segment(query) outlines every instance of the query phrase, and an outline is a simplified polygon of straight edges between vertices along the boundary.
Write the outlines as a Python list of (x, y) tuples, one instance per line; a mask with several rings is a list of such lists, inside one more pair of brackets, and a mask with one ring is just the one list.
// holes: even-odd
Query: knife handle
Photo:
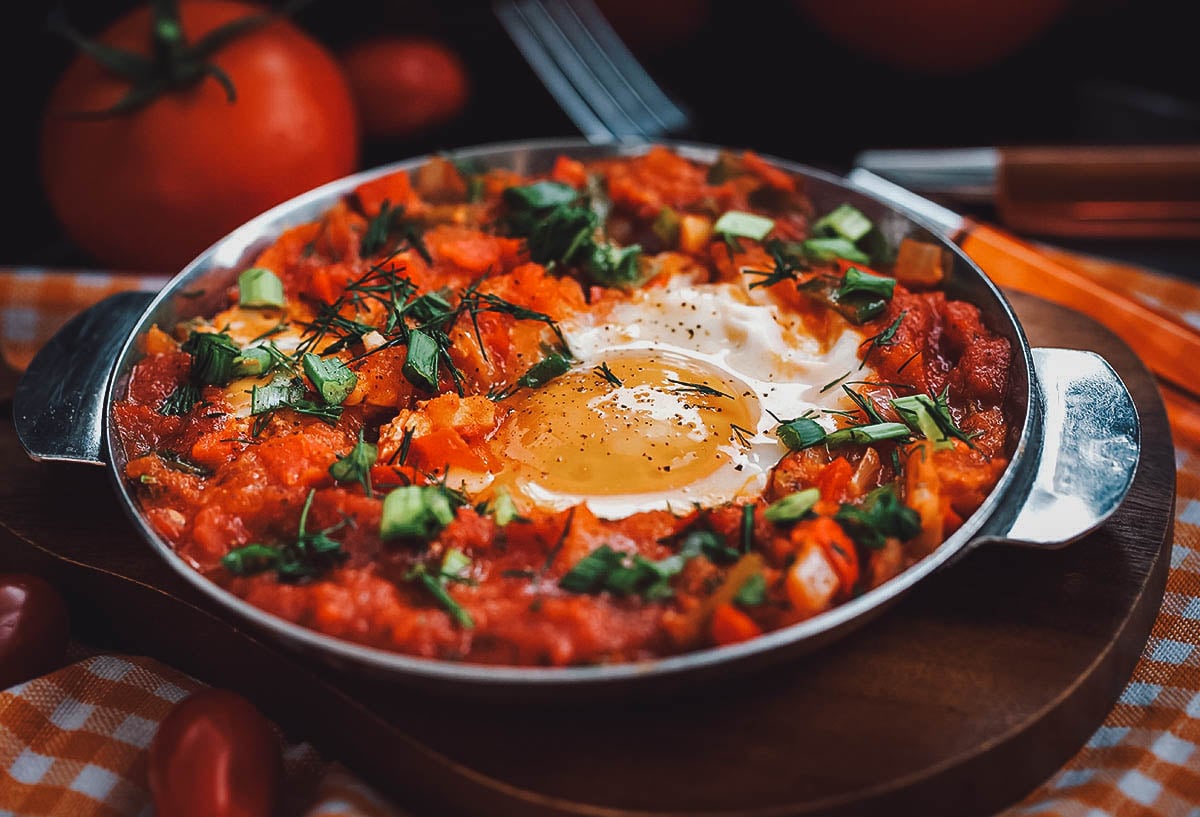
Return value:
[(1163, 316), (1133, 300), (1105, 287), (1048, 257), (1022, 241), (996, 228), (968, 219), (954, 239), (997, 285), (1032, 294), (1090, 316), (1109, 329), (1134, 350), (1151, 371), (1196, 398), (1200, 398), (1200, 378), (1196, 374), (1200, 353), (1200, 334)]
[(998, 220), (1014, 231), (1029, 234), (1086, 237), (1200, 238), (1200, 144), (1194, 145), (1001, 147), (997, 153), (994, 201)]

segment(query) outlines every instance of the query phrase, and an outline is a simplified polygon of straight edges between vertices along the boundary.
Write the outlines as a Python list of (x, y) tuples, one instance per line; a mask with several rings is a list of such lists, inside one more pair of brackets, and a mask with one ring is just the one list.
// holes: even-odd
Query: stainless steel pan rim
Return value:
[[(1010, 438), (1011, 462), (981, 507), (933, 553), (877, 588), (817, 616), (742, 643), (642, 662), (560, 667), (495, 666), (410, 656), (326, 635), (261, 610), (215, 584), (188, 563), (146, 523), (122, 473), (122, 450), (110, 413), (113, 396), (123, 393), (123, 379), (138, 356), (137, 340), (181, 292), (216, 270), (234, 270), (255, 242), (276, 236), (282, 228), (310, 220), (332, 202), (364, 181), (398, 170), (416, 167), (432, 157), (426, 155), (371, 169), (328, 183), (280, 205), (250, 221), (210, 247), (185, 268), (146, 307), (125, 339), (107, 382), (104, 398), (103, 440), (108, 452), (108, 468), (125, 510), (141, 534), (178, 575), (210, 599), (283, 642), (332, 662), (399, 679), (434, 682), (458, 688), (501, 689), (591, 688), (621, 686), (621, 682), (652, 679), (667, 680), (698, 672), (751, 665), (816, 647), (878, 613), (932, 573), (968, 551), (972, 544), (1005, 535), (1022, 508), (1012, 506), (1029, 492), (1041, 458), (1043, 408), (1030, 347), (1006, 298), (955, 244), (938, 236), (936, 227), (910, 215), (828, 173), (776, 157), (763, 157), (775, 164), (837, 191), (842, 198), (869, 203), (876, 211), (943, 244), (953, 256), (955, 273), (967, 276), (978, 306), (982, 295), (991, 325), (1011, 340), (1014, 351), (1010, 387), (1024, 404), (1011, 413), (1009, 422), (1020, 431)], [(477, 159), (524, 172), (530, 162), (563, 153), (589, 157), (643, 153), (650, 145), (593, 145), (582, 139), (546, 139), (483, 145), (448, 153), (454, 159)], [(705, 144), (659, 141), (690, 158), (712, 162), (721, 148)]]

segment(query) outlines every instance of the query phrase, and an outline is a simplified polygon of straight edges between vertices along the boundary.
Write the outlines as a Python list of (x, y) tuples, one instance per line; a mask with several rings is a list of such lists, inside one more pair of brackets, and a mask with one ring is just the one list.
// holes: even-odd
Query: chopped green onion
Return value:
[(362, 485), (365, 493), (368, 497), (372, 497), (371, 470), (378, 457), (378, 449), (376, 445), (364, 441), (361, 429), (356, 443), (347, 454), (338, 457), (336, 461), (329, 467), (328, 472), (336, 482), (357, 482)]
[(283, 380), (278, 379), (265, 386), (254, 385), (251, 390), (251, 415), (258, 415), (284, 407), (291, 403), (304, 398), (304, 388), (291, 379)]
[(971, 436), (957, 427), (950, 412), (947, 397), (948, 390), (944, 390), (942, 394), (936, 399), (926, 394), (920, 394), (897, 398), (891, 401), (892, 405), (904, 421), (926, 438), (935, 442), (937, 449), (952, 448), (951, 438), (961, 439), (973, 447)]
[(311, 353), (305, 353), (303, 357), (304, 370), (316, 389), (328, 405), (340, 405), (351, 394), (357, 383), (357, 375), (343, 362), (336, 358), (324, 358)]
[(495, 492), (487, 507), (488, 512), (492, 515), (497, 525), (501, 527), (505, 527), (512, 522), (522, 519), (516, 506), (507, 488), (500, 486)]
[(397, 538), (413, 538), (430, 539), (454, 519), (455, 512), (451, 494), (439, 485), (417, 486), (413, 485), (396, 488), (384, 497), (380, 523), (380, 537), (384, 539)]
[(809, 488), (791, 494), (776, 501), (765, 509), (764, 516), (767, 520), (777, 524), (784, 524), (798, 521), (810, 512), (821, 496), (818, 488)]
[(850, 241), (841, 237), (817, 237), (804, 240), (801, 244), (803, 253), (807, 258), (822, 261), (831, 261), (840, 258), (855, 263), (869, 264), (871, 260), (870, 256), (860, 250)]
[(252, 267), (242, 272), (238, 277), (239, 297), (239, 305), (243, 307), (262, 308), (281, 308), (285, 305), (284, 288), (281, 279), (272, 271), (263, 267)]
[(911, 433), (909, 427), (904, 424), (887, 422), (868, 425), (848, 427), (839, 429), (826, 435), (825, 442), (827, 446), (836, 446), (846, 444), (864, 444), (891, 439), (898, 439), (906, 437)]
[(858, 241), (869, 233), (875, 227), (870, 219), (856, 208), (848, 204), (842, 204), (829, 213), (817, 220), (812, 226), (812, 232), (817, 235), (826, 235), (833, 234), (841, 237), (853, 243)]
[(675, 248), (678, 244), (681, 226), (681, 220), (676, 211), (669, 207), (663, 207), (656, 218), (652, 225), (652, 230), (662, 241), (667, 248)]
[(790, 450), (798, 451), (818, 444), (825, 440), (827, 431), (821, 425), (814, 420), (807, 418), (797, 418), (781, 424), (776, 431), (777, 438)]
[(760, 241), (766, 237), (774, 227), (774, 220), (744, 211), (731, 210), (724, 213), (716, 222), (713, 227), (713, 233), (729, 236), (742, 237), (754, 240)]
[(511, 207), (539, 210), (573, 203), (579, 196), (578, 190), (568, 185), (549, 181), (541, 181), (528, 185), (508, 188), (503, 191), (503, 200)]
[(470, 566), (472, 561), (464, 552), (456, 548), (452, 548), (447, 550), (443, 558), (441, 569), (441, 574), (448, 579), (461, 579), (466, 571)]
[(862, 294), (875, 296), (889, 300), (893, 295), (896, 282), (894, 278), (868, 274), (855, 267), (849, 267), (842, 279), (841, 284), (835, 294), (839, 300), (851, 295)]
[(186, 342), (181, 347), (182, 351), (192, 354), (191, 375), (192, 381), (200, 385), (226, 385), (233, 375), (233, 361), (241, 352), (240, 347), (226, 334), (193, 331)]
[(409, 333), (407, 355), (401, 372), (412, 384), (429, 391), (438, 391), (438, 362), (439, 348), (437, 343), (429, 334), (413, 328)]
[(737, 604), (743, 607), (755, 607), (763, 605), (767, 600), (767, 587), (765, 577), (760, 573), (753, 573), (741, 586), (734, 599)]
[(893, 407), (904, 422), (927, 439), (935, 442), (935, 450), (954, 446), (947, 435), (943, 433), (937, 422), (932, 415), (933, 407), (933, 402), (927, 395), (919, 394), (905, 397), (897, 398), (891, 401)]
[(276, 361), (266, 346), (254, 346), (243, 350), (239, 356), (233, 361), (233, 373), (237, 376), (260, 376), (266, 373)]

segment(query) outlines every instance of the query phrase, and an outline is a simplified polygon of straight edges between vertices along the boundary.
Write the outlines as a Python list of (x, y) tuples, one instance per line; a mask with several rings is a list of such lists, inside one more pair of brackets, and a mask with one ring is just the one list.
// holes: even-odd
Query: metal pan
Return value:
[[(871, 217), (893, 243), (906, 236), (943, 244), (952, 260), (945, 293), (979, 306), (987, 326), (1010, 341), (1014, 352), (1005, 409), (1011, 431), (1007, 446), (1011, 463), (986, 501), (941, 547), (894, 579), (826, 613), (744, 643), (645, 662), (561, 668), (489, 666), (412, 657), (333, 638), (273, 616), (224, 591), (191, 567), (147, 524), (122, 474), (125, 462), (109, 408), (124, 393), (132, 367), (140, 357), (136, 340), (154, 324), (164, 325), (215, 312), (238, 272), (285, 228), (313, 220), (360, 183), (399, 169), (416, 168), (430, 157), (420, 157), (370, 170), (330, 183), (275, 207), (221, 239), (180, 272), (157, 296), (129, 293), (111, 297), (72, 321), (45, 346), (20, 381), (13, 401), (17, 432), (32, 458), (106, 466), (118, 498), (149, 547), (203, 594), (281, 644), (352, 671), (462, 693), (512, 695), (569, 692), (595, 693), (667, 687), (760, 667), (814, 649), (863, 625), (936, 571), (986, 543), (1007, 542), (1054, 549), (1098, 528), (1122, 501), (1136, 471), (1140, 444), (1139, 422), (1132, 399), (1113, 369), (1098, 354), (1060, 349), (1032, 349), (1004, 296), (956, 245), (939, 237), (934, 229), (828, 173), (780, 159), (767, 160), (806, 178), (806, 190), (819, 212), (848, 201)], [(544, 140), (476, 147), (454, 152), (453, 157), (528, 173), (546, 172), (560, 153), (583, 159), (643, 153), (649, 145), (594, 145), (581, 140)], [(710, 163), (720, 150), (713, 146), (667, 142), (685, 156)]]

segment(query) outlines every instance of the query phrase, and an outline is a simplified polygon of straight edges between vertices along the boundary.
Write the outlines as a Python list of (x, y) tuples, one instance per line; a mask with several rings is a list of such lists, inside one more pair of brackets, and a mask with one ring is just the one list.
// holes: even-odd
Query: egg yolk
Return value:
[(691, 484), (731, 463), (737, 451), (739, 434), (753, 435), (759, 420), (756, 401), (747, 401), (748, 390), (726, 374), (698, 360), (659, 352), (613, 358), (607, 362), (608, 374), (598, 368), (579, 367), (536, 389), (522, 390), (508, 399), (512, 410), (494, 439), (502, 456), (521, 473), (520, 478), (550, 492), (586, 496), (605, 496), (658, 492)]

